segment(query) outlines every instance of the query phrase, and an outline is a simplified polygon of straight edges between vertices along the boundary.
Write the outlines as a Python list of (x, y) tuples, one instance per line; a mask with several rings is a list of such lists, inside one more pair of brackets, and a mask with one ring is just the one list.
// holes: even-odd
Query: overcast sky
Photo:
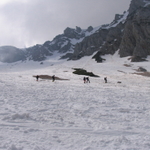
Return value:
[(32, 46), (36, 44), (42, 44), (46, 41), (51, 40), (57, 35), (62, 33), (66, 27), (75, 28), (77, 26), (85, 29), (90, 26), (96, 27), (113, 21), (114, 17), (117, 13), (121, 14), (125, 11), (128, 10), (131, 0), (0, 0), (0, 46), (9, 45), (14, 46), (20, 48)]

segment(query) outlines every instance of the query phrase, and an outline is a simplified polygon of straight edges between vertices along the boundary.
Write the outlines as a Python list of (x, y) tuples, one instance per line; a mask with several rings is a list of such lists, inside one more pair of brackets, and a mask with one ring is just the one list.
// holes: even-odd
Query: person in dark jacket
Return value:
[(55, 80), (55, 75), (53, 75), (52, 78), (52, 82), (56, 81)]
[(83, 78), (84, 83), (86, 83), (86, 77)]
[(86, 80), (87, 83), (90, 83), (89, 77), (87, 77)]
[(39, 78), (39, 75), (36, 76), (37, 82)]
[(107, 77), (104, 78), (105, 83), (107, 83)]

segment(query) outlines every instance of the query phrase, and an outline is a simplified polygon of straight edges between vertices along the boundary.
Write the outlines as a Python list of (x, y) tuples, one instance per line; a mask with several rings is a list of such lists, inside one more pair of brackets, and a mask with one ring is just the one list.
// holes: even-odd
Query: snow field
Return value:
[[(93, 60), (85, 58), (78, 62), (63, 63), (59, 63), (52, 65), (44, 64), (46, 65), (35, 69), (31, 68), (28, 64), (17, 64), (10, 68), (10, 64), (6, 67), (1, 66), (0, 81), (0, 87), (1, 91), (0, 100), (0, 149), (5, 150), (101, 150), (150, 150), (150, 107), (149, 103), (150, 99), (150, 82), (149, 77), (146, 77), (132, 74), (134, 68), (142, 64), (135, 64), (131, 67), (124, 67), (118, 63), (112, 61), (112, 59), (106, 63), (100, 64), (94, 64)], [(91, 84), (84, 84), (82, 78), (84, 76), (72, 75), (72, 67), (82, 67), (99, 75), (100, 75), (100, 78), (94, 78), (90, 77)], [(59, 81), (53, 82), (50, 80), (39, 80), (38, 83), (32, 75), (43, 74), (55, 75), (64, 78), (71, 79), (67, 81)], [(104, 84), (103, 77), (108, 76), (108, 83)], [(26, 66), (25, 70), (22, 68)], [(121, 81), (121, 83), (116, 82)]]

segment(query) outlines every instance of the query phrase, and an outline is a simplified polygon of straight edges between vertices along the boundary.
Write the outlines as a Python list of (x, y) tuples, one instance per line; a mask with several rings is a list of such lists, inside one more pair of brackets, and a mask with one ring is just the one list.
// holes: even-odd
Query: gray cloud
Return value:
[(5, 45), (12, 45), (18, 47), (30, 46), (36, 44), (41, 44), (48, 40), (52, 40), (56, 35), (63, 33), (63, 30), (67, 27), (75, 28), (76, 25), (84, 29), (91, 25), (94, 27), (104, 24), (109, 23), (113, 20), (116, 13), (122, 13), (129, 8), (130, 0), (90, 0), (79, 0), (81, 1), (73, 0), (36, 0), (16, 1), (12, 0), (12, 1), (4, 5), (0, 6), (0, 46)]

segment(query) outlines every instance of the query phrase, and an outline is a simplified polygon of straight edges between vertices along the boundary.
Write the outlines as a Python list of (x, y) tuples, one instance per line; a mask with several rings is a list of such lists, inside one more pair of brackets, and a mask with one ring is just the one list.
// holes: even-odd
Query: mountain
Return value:
[(119, 51), (120, 57), (132, 56), (131, 57), (131, 61), (141, 61), (149, 55), (150, 55), (150, 15), (149, 17), (150, 11), (150, 1), (138, 0), (132, 0), (129, 8), (127, 12), (126, 13), (125, 11), (123, 15), (116, 15), (115, 18), (112, 23), (100, 27), (99, 30), (90, 36), (85, 38), (82, 42), (76, 44), (75, 49), (73, 56), (74, 59), (77, 59), (86, 55), (90, 55), (94, 52), (98, 51), (96, 55), (92, 58), (95, 58), (99, 63), (103, 60), (100, 56), (107, 54), (114, 54), (118, 49)]
[(14, 62), (21, 60), (22, 60), (22, 61), (26, 59), (25, 55), (25, 51), (24, 51), (21, 49), (15, 48), (17, 47), (9, 46), (3, 46), (1, 47), (0, 48), (0, 61), (3, 62), (11, 63)]
[(149, 54), (150, 56), (150, 15), (149, 17), (150, 11), (150, 2), (149, 0), (145, 1), (141, 0), (132, 0), (129, 10), (128, 9), (129, 13), (124, 29), (124, 33), (122, 37), (121, 43), (119, 49), (120, 47), (120, 56), (123, 57), (128, 56), (132, 56), (132, 61), (139, 61), (143, 59), (141, 58), (146, 58)]
[[(58, 35), (51, 41), (47, 41), (41, 45), (38, 44), (34, 46), (25, 49), (25, 50), (14, 48), (15, 50), (20, 52), (17, 54), (13, 53), (13, 55), (11, 58), (6, 56), (3, 51), (1, 54), (1, 62), (14, 62), (20, 60), (25, 60), (42, 61), (53, 55), (56, 51), (62, 55), (61, 59), (75, 60), (79, 59), (83, 57), (92, 55), (96, 53), (93, 57), (97, 62), (101, 62), (105, 59), (101, 58), (106, 54), (113, 54), (117, 51), (119, 51), (120, 58), (121, 57), (131, 56), (131, 61), (141, 61), (145, 60), (148, 55), (150, 55), (150, 15), (149, 17), (150, 11), (150, 0), (132, 0), (129, 9), (122, 14), (116, 14), (114, 20), (109, 24), (99, 26), (94, 28), (90, 26), (86, 29), (81, 29), (80, 27), (76, 27), (76, 30), (68, 27), (65, 29), (63, 34)], [(11, 54), (12, 47), (7, 47), (8, 52)], [(1, 46), (0, 51), (4, 48)]]

